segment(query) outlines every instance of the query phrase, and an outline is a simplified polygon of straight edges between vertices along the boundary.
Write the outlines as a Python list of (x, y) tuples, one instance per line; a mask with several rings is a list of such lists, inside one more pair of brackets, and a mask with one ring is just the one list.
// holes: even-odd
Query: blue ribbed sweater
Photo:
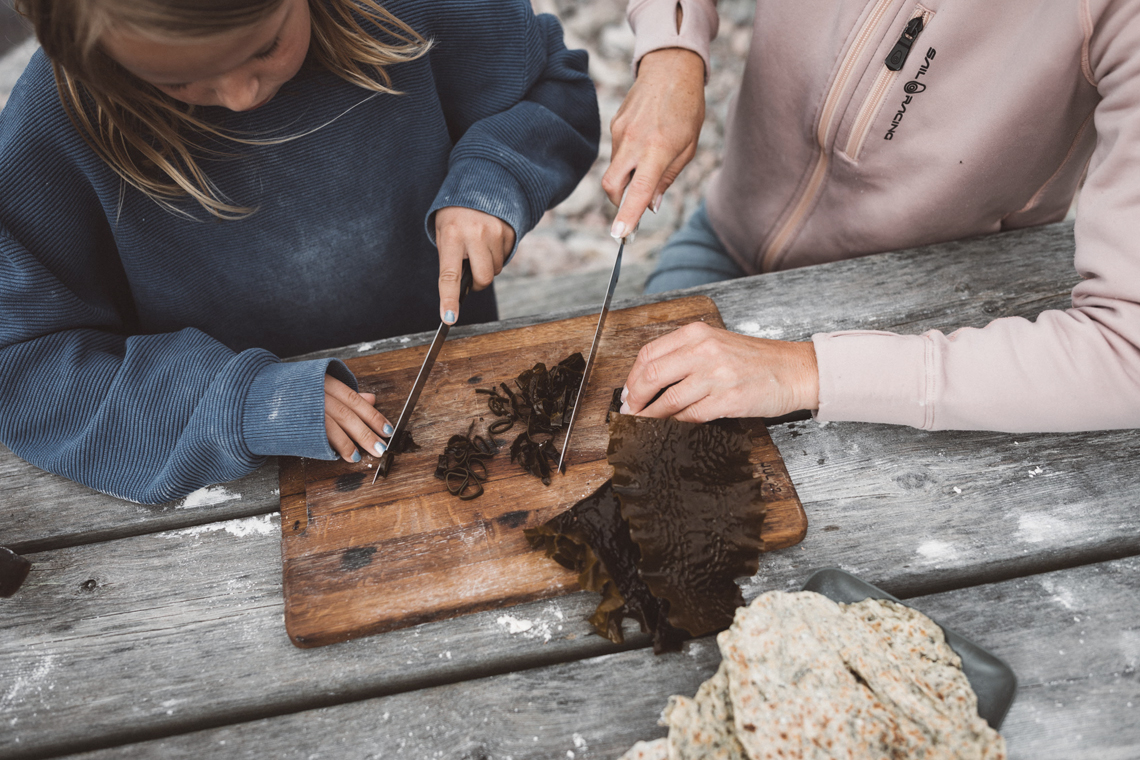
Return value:
[[(431, 214), (442, 206), (467, 206), (502, 218), (522, 237), (550, 206), (567, 196), (595, 159), (600, 131), (597, 103), (584, 51), (566, 51), (557, 20), (534, 14), (525, 0), (393, 0), (385, 7), (434, 43), (425, 58), (388, 68), (399, 95), (375, 95), (308, 65), (265, 106), (247, 114), (207, 107), (199, 113), (223, 128), (269, 136), (314, 133), (275, 146), (229, 146), (233, 155), (202, 162), (208, 177), (234, 202), (258, 209), (239, 221), (218, 221), (189, 201), (178, 204), (193, 220), (171, 213), (124, 183), (88, 148), (60, 107), (48, 61), (37, 52), (0, 116), (0, 442), (38, 466), (121, 498), (156, 504), (249, 473), (272, 454), (334, 459), (324, 428), (323, 378), (327, 372), (356, 385), (345, 365), (333, 360), (282, 363), (279, 358), (438, 326), (438, 257), (431, 238)], [(495, 318), (494, 296), (486, 290), (467, 299), (461, 315), (468, 322)]]

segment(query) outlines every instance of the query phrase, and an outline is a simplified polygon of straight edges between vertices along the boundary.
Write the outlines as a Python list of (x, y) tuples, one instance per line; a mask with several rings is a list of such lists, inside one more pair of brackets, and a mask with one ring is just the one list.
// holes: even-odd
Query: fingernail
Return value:
[(387, 436), (391, 436), (393, 434), (394, 430), (393, 426), (389, 423), (387, 423), (383, 426), (382, 431), (383, 435)]
[(456, 316), (454, 310), (449, 310), (445, 312), (444, 318), (444, 322), (448, 324), (453, 324), (456, 320)]
[(377, 441), (374, 446), (374, 449), (379, 457), (385, 453), (387, 446), (381, 441)]
[(622, 391), (620, 395), (620, 399), (623, 403), (627, 401), (628, 395), (628, 388), (623, 386)]
[(352, 456), (351, 461), (355, 463), (359, 462), (361, 459), (361, 455), (358, 450), (354, 450)]
[(619, 408), (619, 413), (624, 414), (630, 414), (630, 408), (628, 403), (623, 403), (620, 409)]
[(659, 210), (659, 209), (663, 200), (663, 193), (655, 196), (652, 203), (651, 208), (652, 211), (655, 215)]
[(625, 237), (628, 231), (627, 225), (623, 222), (615, 221), (611, 229), (611, 237), (618, 239)]

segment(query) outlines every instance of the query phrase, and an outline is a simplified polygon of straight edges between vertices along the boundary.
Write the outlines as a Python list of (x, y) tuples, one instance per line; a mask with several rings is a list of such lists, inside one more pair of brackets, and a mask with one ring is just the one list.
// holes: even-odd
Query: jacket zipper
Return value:
[(857, 115), (843, 152), (853, 161), (857, 161), (875, 116), (878, 112), (886, 96), (893, 86), (908, 57), (913, 43), (925, 28), (935, 13), (919, 6), (910, 20), (900, 38), (888, 56)]
[(893, 0), (878, 0), (843, 60), (839, 70), (825, 100), (816, 134), (819, 154), (811, 175), (803, 192), (783, 224), (777, 229), (761, 259), (761, 271), (770, 271), (774, 262), (783, 252), (816, 197), (824, 179), (828, 165), (827, 137), (831, 130), (839, 102), (850, 80), (856, 65), (869, 43), (873, 39)]

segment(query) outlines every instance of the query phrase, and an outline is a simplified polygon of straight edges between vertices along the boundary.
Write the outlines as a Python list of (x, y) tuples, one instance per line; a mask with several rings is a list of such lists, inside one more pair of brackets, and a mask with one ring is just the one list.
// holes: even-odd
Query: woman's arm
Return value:
[(813, 336), (820, 369), (819, 419), (889, 422), (929, 429), (988, 429), (1018, 432), (1140, 428), (1140, 237), (1137, 233), (1140, 206), (1140, 10), (1134, 4), (1111, 5), (1086, 25), (1090, 31), (1087, 62), (1074, 61), (1101, 96), (1093, 115), (1097, 140), (1080, 198), (1075, 229), (1075, 267), (1083, 280), (1073, 289), (1071, 309), (1043, 311), (1034, 321), (1014, 317), (995, 320), (981, 329), (962, 328), (948, 335), (935, 330), (916, 336), (851, 332)]
[(611, 231), (614, 237), (623, 237), (635, 226), (647, 208), (656, 211), (664, 193), (695, 154), (705, 111), (704, 88), (709, 72), (709, 47), (717, 32), (718, 18), (714, 0), (630, 0), (627, 15), (636, 38), (633, 65), (636, 79), (610, 125), (613, 141), (611, 162), (601, 182), (612, 203), (620, 207)]
[[(1076, 269), (1084, 279), (1073, 289), (1071, 309), (1044, 311), (1033, 321), (1017, 317), (998, 319), (980, 329), (962, 328), (947, 335), (937, 330), (915, 336), (865, 330), (813, 335), (818, 370), (818, 418), (822, 421), (861, 421), (909, 425), (924, 429), (977, 429), (1019, 432), (1056, 432), (1140, 427), (1140, 236), (1137, 232), (1140, 215), (1140, 26), (1140, 11), (1134, 6), (1115, 6), (1087, 26), (1092, 31), (1085, 75), (1102, 96), (1094, 114), (1097, 143), (1081, 194), (1076, 226)], [(711, 387), (718, 412), (747, 413), (778, 399), (799, 399), (795, 405), (811, 409), (811, 379), (802, 372), (784, 372), (797, 344), (779, 343), (756, 352), (757, 340), (737, 336), (741, 341), (720, 339), (721, 345), (748, 345), (722, 360), (692, 365), (684, 382)], [(678, 373), (660, 372), (640, 358), (627, 382), (635, 413)], [(732, 368), (751, 360), (754, 380), (745, 400), (716, 378), (730, 377)], [(664, 411), (660, 401), (645, 413)], [(702, 345), (699, 350), (711, 352), (715, 346)], [(755, 384), (767, 377), (764, 388)]]

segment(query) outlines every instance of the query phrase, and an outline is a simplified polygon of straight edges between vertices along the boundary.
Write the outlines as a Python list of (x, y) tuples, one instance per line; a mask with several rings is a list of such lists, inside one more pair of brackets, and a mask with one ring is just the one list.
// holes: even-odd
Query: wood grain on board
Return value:
[[(604, 454), (609, 440), (605, 420), (614, 389), (621, 387), (642, 344), (692, 321), (724, 326), (714, 302), (706, 297), (691, 297), (615, 311), (608, 317), (589, 387), (579, 413), (565, 476), (555, 476), (549, 487), (511, 461), (505, 449), (489, 462), (484, 496), (466, 502), (455, 498), (434, 475), (437, 457), (451, 435), (465, 432), (473, 421), (481, 434), (494, 419), (476, 388), (498, 387), (539, 361), (551, 366), (571, 354), (588, 348), (598, 319), (592, 315), (448, 341), (439, 355), (408, 427), (421, 450), (398, 455), (387, 478), (371, 485), (375, 457), (356, 464), (282, 458), (280, 468), (286, 626), (293, 643), (306, 648), (468, 613), (551, 597), (578, 589), (575, 575), (529, 547), (522, 529), (539, 525), (590, 494), (612, 475)], [(805, 515), (778, 450), (760, 420), (749, 420), (757, 475), (765, 480), (767, 515), (761, 534), (767, 550), (783, 548), (803, 540), (807, 525)], [(426, 345), (349, 360), (362, 390), (386, 399), (404, 399), (426, 354)], [(501, 437), (509, 442), (517, 433), (512, 430)]]

